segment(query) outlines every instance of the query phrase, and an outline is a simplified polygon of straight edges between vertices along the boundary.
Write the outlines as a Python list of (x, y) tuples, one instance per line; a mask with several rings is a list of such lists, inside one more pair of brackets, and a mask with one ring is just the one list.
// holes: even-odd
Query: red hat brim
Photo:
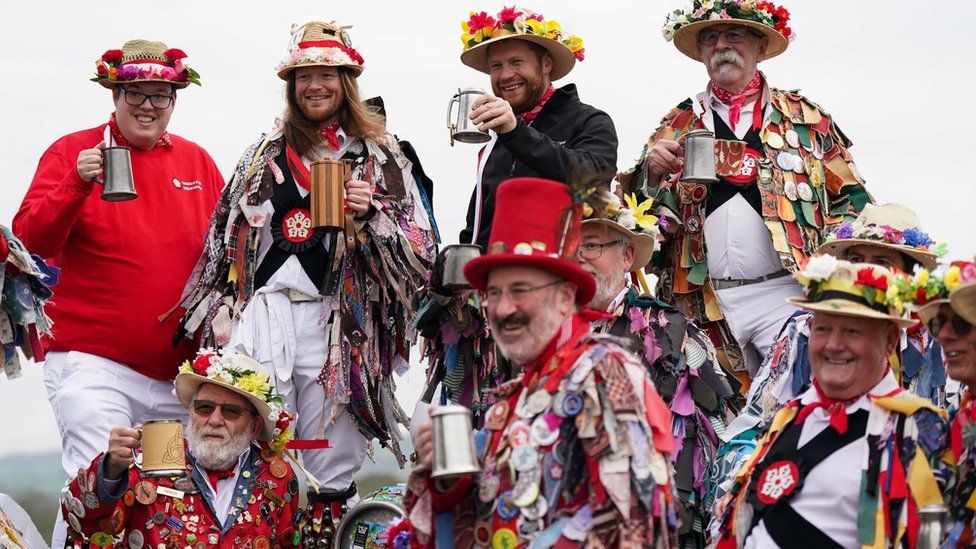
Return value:
[(528, 267), (540, 269), (551, 273), (577, 285), (576, 303), (584, 305), (589, 303), (595, 294), (596, 288), (596, 282), (592, 275), (588, 273), (578, 266), (564, 259), (542, 255), (529, 255), (509, 253), (503, 253), (482, 256), (471, 260), (464, 266), (464, 276), (475, 289), (482, 291), (486, 290), (488, 273), (493, 269), (501, 267)]

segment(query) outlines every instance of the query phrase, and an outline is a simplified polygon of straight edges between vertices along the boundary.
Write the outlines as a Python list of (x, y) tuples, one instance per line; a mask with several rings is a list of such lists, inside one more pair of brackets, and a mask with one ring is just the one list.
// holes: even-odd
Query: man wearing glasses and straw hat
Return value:
[(493, 217), (496, 189), (504, 181), (513, 177), (539, 177), (566, 182), (604, 177), (608, 182), (616, 168), (617, 138), (613, 122), (607, 114), (580, 101), (575, 83), (557, 89), (551, 83), (566, 76), (584, 56), (583, 39), (564, 32), (559, 22), (525, 8), (510, 7), (502, 9), (494, 18), (485, 12), (473, 13), (463, 24), (461, 63), (489, 75), (493, 94), (486, 94), (472, 104), (471, 118), (481, 131), (489, 131), (492, 140), (479, 152), (476, 187), (469, 205), (465, 227), (459, 237), (460, 243), (487, 246)]
[[(56, 296), (47, 307), (54, 325), (51, 338), (42, 339), (46, 350), (45, 383), (62, 439), (62, 465), (69, 476), (96, 456), (112, 427), (124, 422), (186, 416), (184, 410), (170, 392), (176, 364), (192, 356), (197, 347), (189, 339), (174, 347), (171, 340), (176, 321), (161, 324), (156, 317), (174, 302), (202, 249), (200, 240), (224, 181), (209, 154), (196, 144), (166, 131), (176, 106), (177, 90), (199, 83), (199, 75), (189, 66), (185, 53), (158, 42), (132, 39), (117, 50), (107, 50), (96, 62), (95, 82), (111, 90), (114, 110), (106, 124), (64, 136), (46, 150), (12, 226), (27, 248), (62, 268)], [(116, 203), (99, 198), (105, 147), (127, 147), (137, 199)], [(54, 546), (64, 545), (64, 522), (55, 525)]]
[(912, 544), (918, 534), (919, 508), (943, 502), (937, 477), (941, 477), (940, 460), (946, 429), (943, 410), (900, 387), (886, 361), (898, 344), (900, 330), (917, 322), (902, 317), (902, 302), (890, 270), (873, 264), (851, 263), (826, 255), (812, 257), (795, 277), (806, 289), (806, 298), (792, 298), (792, 302), (811, 312), (809, 354), (814, 379), (813, 386), (778, 411), (755, 452), (738, 474), (732, 490), (718, 508), (718, 547), (856, 547), (899, 547)]
[[(655, 198), (661, 216), (668, 220), (663, 249), (654, 263), (659, 272), (658, 297), (679, 307), (709, 330), (725, 365), (745, 382), (754, 374), (783, 323), (796, 309), (784, 299), (801, 295), (801, 289), (789, 276), (807, 256), (814, 254), (830, 227), (857, 214), (870, 199), (848, 153), (849, 141), (825, 112), (801, 95), (772, 87), (757, 64), (785, 52), (792, 36), (787, 9), (762, 0), (695, 0), (691, 11), (676, 10), (669, 15), (663, 33), (684, 55), (704, 64), (710, 80), (704, 92), (686, 100), (666, 114), (634, 168), (619, 178), (625, 192), (643, 192)], [(681, 136), (699, 128), (714, 133), (717, 183), (681, 181), (684, 151)]]
[(205, 351), (181, 366), (175, 381), (175, 395), (190, 414), (185, 441), (187, 470), (184, 476), (154, 478), (142, 474), (142, 462), (134, 463), (134, 452), (142, 447), (142, 429), (138, 427), (114, 427), (108, 438), (108, 448), (72, 481), (61, 503), (70, 526), (72, 539), (89, 539), (91, 546), (154, 547), (200, 547), (223, 546), (264, 548), (300, 545), (301, 535), (292, 521), (299, 506), (297, 477), (280, 454), (291, 435), (292, 416), (283, 410), (283, 398), (273, 392), (266, 372), (260, 364), (243, 355)]
[[(236, 350), (254, 358), (272, 373), (272, 382), (300, 418), (296, 429), (304, 447), (303, 462), (321, 489), (309, 499), (319, 512), (326, 507), (319, 534), (326, 540), (343, 511), (346, 500), (356, 494), (354, 479), (374, 438), (394, 453), (401, 465), (406, 461), (399, 448), (400, 426), (409, 420), (396, 402), (393, 375), (407, 371), (414, 332), (409, 316), (411, 296), (425, 279), (434, 248), (429, 201), (413, 173), (418, 166), (404, 155), (394, 137), (386, 131), (385, 120), (362, 103), (357, 77), (364, 71), (364, 57), (354, 48), (346, 26), (316, 21), (294, 28), (289, 52), (276, 69), (285, 86), (287, 103), (282, 121), (244, 152), (214, 214), (199, 267), (185, 287), (181, 328), (188, 338), (199, 332), (204, 342)], [(344, 162), (345, 180), (334, 178), (336, 211), (346, 207), (342, 229), (313, 226), (312, 203), (318, 188), (311, 164), (326, 160)]]

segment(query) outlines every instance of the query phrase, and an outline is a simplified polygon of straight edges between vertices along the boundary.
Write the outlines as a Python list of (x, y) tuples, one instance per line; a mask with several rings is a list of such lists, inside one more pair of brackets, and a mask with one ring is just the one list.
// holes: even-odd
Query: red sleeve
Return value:
[(63, 247), (95, 183), (86, 182), (78, 175), (76, 167), (77, 158), (68, 158), (70, 150), (62, 139), (50, 147), (40, 159), (36, 173), (12, 224), (13, 231), (22, 241), (27, 249), (46, 258), (56, 257)]
[[(129, 510), (124, 504), (124, 498), (120, 498), (113, 501), (106, 500), (94, 486), (98, 481), (100, 465), (104, 454), (99, 454), (84, 473), (85, 478), (80, 474), (73, 479), (68, 488), (68, 492), (61, 501), (61, 509), (62, 515), (69, 524), (69, 530), (75, 530), (75, 522), (80, 526), (80, 533), (87, 538), (98, 532), (103, 531), (100, 521), (119, 513), (121, 517), (116, 517), (115, 524), (125, 525), (128, 520), (127, 511)], [(131, 467), (127, 472), (128, 487), (138, 481), (139, 469)], [(80, 509), (81, 513), (76, 512)]]

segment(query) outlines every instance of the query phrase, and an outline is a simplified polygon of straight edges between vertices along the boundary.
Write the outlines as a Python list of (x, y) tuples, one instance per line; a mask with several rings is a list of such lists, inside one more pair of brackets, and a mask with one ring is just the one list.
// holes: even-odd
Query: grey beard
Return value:
[(191, 423), (187, 431), (187, 439), (190, 450), (197, 464), (207, 470), (217, 470), (228, 469), (234, 466), (243, 452), (248, 448), (252, 439), (250, 433), (246, 431), (231, 437), (225, 441), (203, 439), (204, 435), (220, 430), (207, 427), (197, 430)]

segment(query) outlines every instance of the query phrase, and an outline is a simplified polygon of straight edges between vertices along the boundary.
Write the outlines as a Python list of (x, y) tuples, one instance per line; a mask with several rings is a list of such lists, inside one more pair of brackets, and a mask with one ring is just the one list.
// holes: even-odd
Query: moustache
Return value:
[(732, 64), (740, 68), (743, 68), (745, 64), (745, 60), (738, 53), (733, 50), (723, 50), (715, 53), (709, 61), (710, 68), (714, 70), (718, 69), (722, 64)]
[(200, 437), (213, 436), (219, 437), (225, 440), (229, 439), (230, 435), (228, 430), (224, 427), (217, 427), (205, 426), (199, 430)]
[(496, 327), (501, 330), (516, 328), (528, 325), (530, 321), (527, 315), (520, 313), (516, 313), (500, 320), (496, 323)]

